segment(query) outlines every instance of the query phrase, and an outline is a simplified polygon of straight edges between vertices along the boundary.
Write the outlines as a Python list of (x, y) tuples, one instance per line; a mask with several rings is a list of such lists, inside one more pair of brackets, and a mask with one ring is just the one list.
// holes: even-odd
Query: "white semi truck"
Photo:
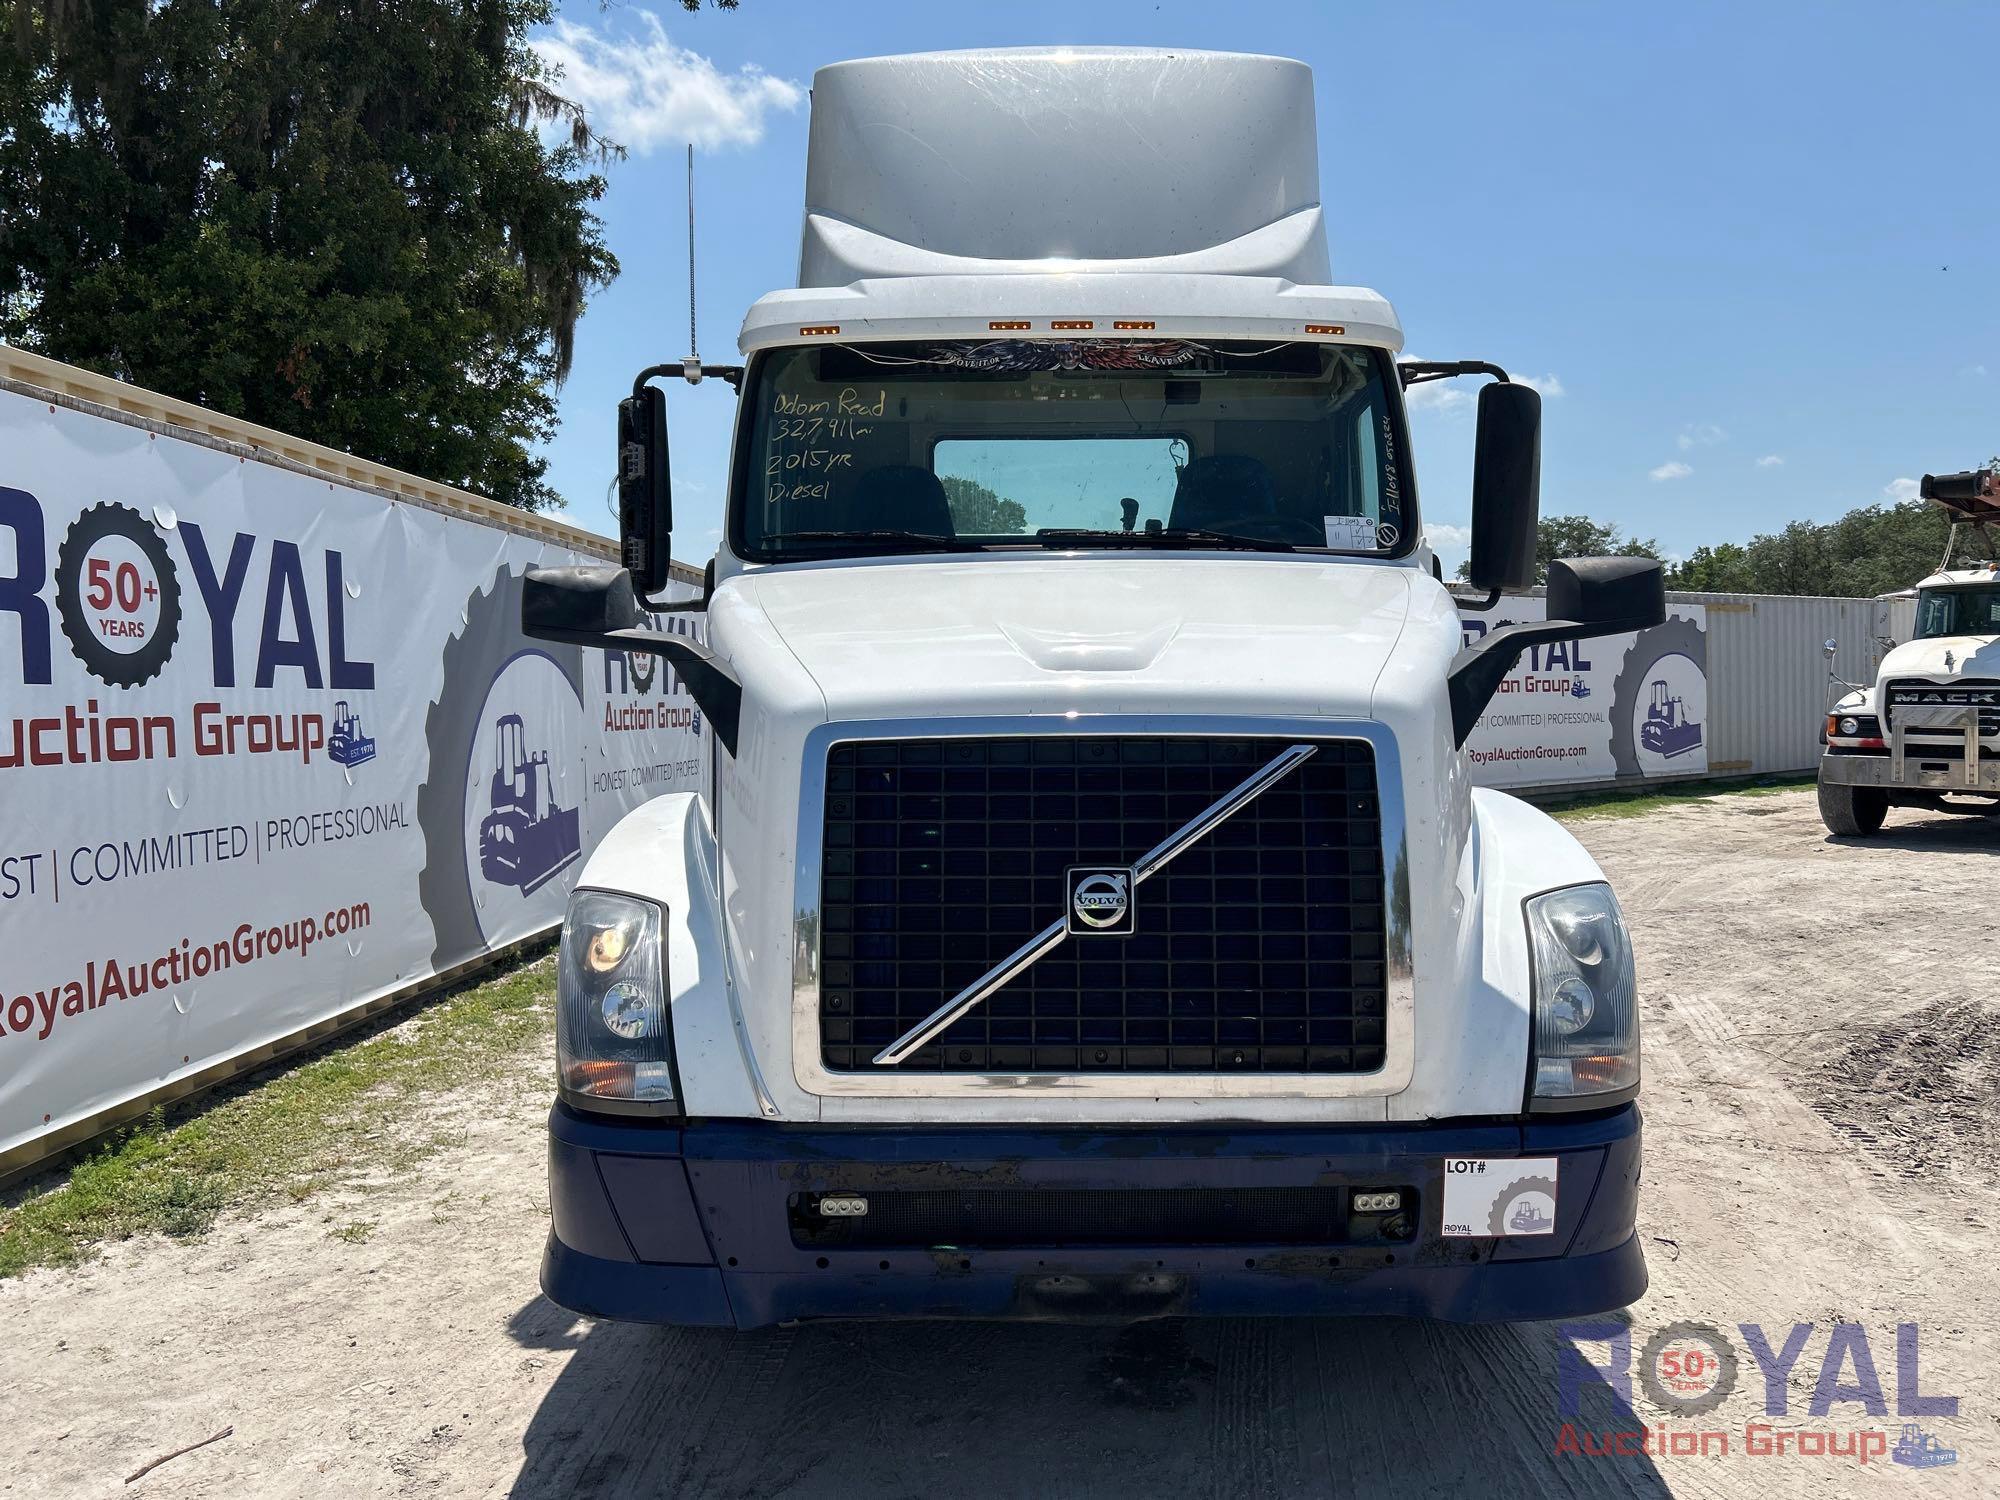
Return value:
[(1952, 540), (1939, 571), (1917, 584), (1914, 638), (1885, 653), (1872, 683), (1851, 687), (1827, 712), (1817, 795), (1823, 823), (1836, 836), (1863, 837), (1879, 833), (1891, 805), (1988, 815), (2000, 813), (2000, 561), (1953, 568), (1951, 559), (1963, 533), (1981, 539), (1992, 557), (1991, 527), (2000, 523), (2000, 468), (1922, 477), (1920, 493), (1952, 518)]
[[(624, 569), (531, 572), (522, 610), (531, 635), (666, 657), (702, 706), (715, 746), (704, 791), (655, 799), (614, 829), (581, 873), (563, 933), (545, 1290), (557, 1303), (599, 1317), (745, 1327), (813, 1317), (1393, 1313), (1471, 1320), (1559, 1317), (1627, 1305), (1646, 1285), (1634, 1218), (1640, 1169), (1639, 1040), (1631, 947), (1617, 902), (1585, 850), (1538, 810), (1470, 784), (1462, 742), (1523, 648), (1653, 626), (1664, 617), (1658, 565), (1634, 558), (1558, 562), (1548, 574), (1548, 621), (1504, 627), (1463, 649), (1458, 611), (1423, 540), (1402, 389), (1416, 380), (1488, 374), (1479, 396), (1471, 577), (1489, 598), (1534, 584), (1540, 401), (1491, 364), (1396, 364), (1402, 333), (1385, 299), (1329, 281), (1309, 69), (1281, 58), (1089, 48), (965, 53), (845, 62), (815, 76), (799, 285), (759, 299), (741, 325), (742, 366), (659, 365), (641, 373), (618, 421)], [(665, 587), (671, 520), (662, 376), (726, 378), (741, 393), (731, 488), (699, 642), (649, 626), (648, 600)]]

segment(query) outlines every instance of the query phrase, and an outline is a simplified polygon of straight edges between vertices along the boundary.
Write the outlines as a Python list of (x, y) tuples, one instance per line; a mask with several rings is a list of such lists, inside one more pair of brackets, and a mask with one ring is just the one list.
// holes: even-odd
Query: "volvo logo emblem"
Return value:
[(1129, 867), (1073, 866), (1066, 871), (1068, 898), (1066, 906), (1068, 932), (1074, 934), (1128, 935), (1135, 930), (1133, 899), (1133, 872)]

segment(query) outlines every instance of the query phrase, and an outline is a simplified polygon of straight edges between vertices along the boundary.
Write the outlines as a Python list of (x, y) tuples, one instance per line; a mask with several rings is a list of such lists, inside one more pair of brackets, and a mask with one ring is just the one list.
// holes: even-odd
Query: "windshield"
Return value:
[(2000, 634), (2000, 586), (1947, 589), (1926, 589), (1919, 592), (1917, 608), (1916, 639), (1952, 636)]
[(1385, 394), (1386, 357), (1370, 350), (1310, 343), (1126, 340), (933, 342), (789, 348), (766, 355), (752, 373), (744, 450), (732, 506), (732, 543), (756, 562), (870, 551), (986, 550), (1030, 546), (1232, 547), (1396, 555), (1414, 540), (1414, 500), (1403, 468), (1398, 408)]

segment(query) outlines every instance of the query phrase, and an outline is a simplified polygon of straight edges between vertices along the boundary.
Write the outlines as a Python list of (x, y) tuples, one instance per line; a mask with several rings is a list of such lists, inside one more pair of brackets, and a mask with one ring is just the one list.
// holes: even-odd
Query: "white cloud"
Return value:
[(1684, 452), (1699, 446), (1713, 446), (1728, 437), (1726, 431), (1713, 423), (1701, 423), (1685, 425), (1677, 439), (1678, 447)]
[(767, 112), (794, 110), (805, 100), (803, 88), (749, 64), (729, 75), (708, 59), (673, 43), (656, 17), (640, 11), (638, 31), (614, 35), (566, 20), (557, 20), (552, 29), (530, 39), (529, 45), (542, 61), (561, 71), (557, 91), (582, 106), (594, 129), (638, 155), (688, 142), (704, 149), (755, 144), (762, 137)]
[(1988, 367), (1983, 364), (1973, 364), (1965, 369), (1962, 373), (1975, 377), (1984, 377), (1988, 375)]
[(1767, 469), (1782, 466), (1785, 459), (1780, 455), (1775, 453), (1761, 456), (1755, 462), (1756, 468)]
[[(1484, 377), (1472, 376), (1425, 381), (1408, 388), (1405, 397), (1408, 408), (1413, 411), (1446, 412), (1471, 409), (1476, 402), (1478, 389), (1485, 383)], [(1560, 398), (1566, 392), (1558, 376), (1552, 372), (1541, 376), (1511, 375), (1513, 381), (1536, 390), (1546, 399)]]
[(1461, 381), (1441, 379), (1423, 382), (1406, 389), (1405, 397), (1408, 410), (1444, 412), (1470, 408), (1474, 400), (1473, 390)]
[(1447, 578), (1454, 576), (1459, 564), (1468, 558), (1470, 549), (1471, 529), (1469, 525), (1427, 522), (1424, 527), (1424, 539), (1436, 555)]
[(1689, 465), (1678, 461), (1669, 461), (1649, 470), (1649, 477), (1656, 482), (1674, 480), (1687, 477), (1694, 471)]
[(1883, 493), (1886, 498), (1898, 502), (1914, 500), (1919, 498), (1920, 484), (1916, 478), (1898, 477), (1883, 487)]

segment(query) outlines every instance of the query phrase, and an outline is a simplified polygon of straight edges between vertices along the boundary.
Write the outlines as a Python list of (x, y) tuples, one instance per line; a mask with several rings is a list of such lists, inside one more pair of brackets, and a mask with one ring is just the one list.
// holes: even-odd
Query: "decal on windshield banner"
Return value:
[(1363, 551), (1376, 549), (1378, 536), (1377, 523), (1367, 516), (1323, 516), (1325, 543), (1330, 550)]

